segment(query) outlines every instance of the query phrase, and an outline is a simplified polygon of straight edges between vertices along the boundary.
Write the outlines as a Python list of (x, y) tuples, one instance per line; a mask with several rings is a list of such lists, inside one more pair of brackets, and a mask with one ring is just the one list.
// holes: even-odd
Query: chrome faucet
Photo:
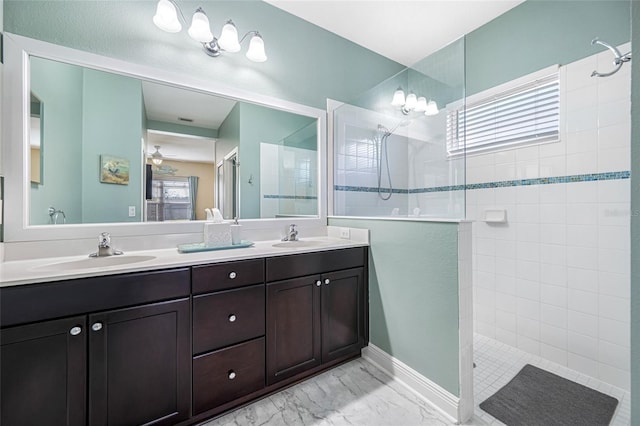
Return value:
[(287, 233), (282, 239), (282, 241), (298, 241), (298, 231), (296, 228), (297, 225), (293, 224), (291, 224)]
[(98, 237), (98, 251), (89, 255), (91, 257), (100, 257), (116, 255), (122, 255), (123, 253), (122, 251), (113, 249), (111, 246), (111, 238), (109, 233), (103, 231)]

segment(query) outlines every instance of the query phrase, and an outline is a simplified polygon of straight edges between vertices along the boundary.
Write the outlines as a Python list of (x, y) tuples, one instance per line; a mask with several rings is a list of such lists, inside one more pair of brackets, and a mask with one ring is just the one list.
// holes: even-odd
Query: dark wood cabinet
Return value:
[(348, 354), (358, 352), (365, 344), (365, 308), (363, 268), (357, 268), (322, 275), (322, 290), (321, 295), (322, 317), (322, 361), (327, 362), (341, 357)]
[(265, 384), (265, 358), (264, 353), (265, 339), (263, 337), (196, 357), (193, 360), (193, 408), (194, 414), (201, 413), (233, 400), (264, 388)]
[[(0, 289), (0, 298), (8, 309), (3, 313), (0, 333), (1, 419), (3, 425), (138, 425), (143, 424), (170, 425), (189, 418), (191, 397), (190, 279), (190, 269), (183, 268), (169, 271), (127, 274), (12, 287)], [(111, 308), (92, 312), (94, 307)], [(53, 319), (65, 314), (69, 317)], [(16, 325), (26, 320), (28, 324)]]
[(144, 424), (171, 425), (188, 418), (191, 397), (190, 388), (190, 374), (191, 368), (189, 299), (165, 302), (89, 315), (89, 424), (93, 426), (112, 425), (139, 425)]
[(0, 331), (0, 372), (1, 378), (0, 401), (0, 424), (33, 426), (49, 424), (54, 425), (80, 426), (86, 424), (86, 318), (81, 316), (9, 328)]
[(131, 425), (193, 425), (311, 376), (358, 355), (367, 340), (367, 247), (357, 247), (134, 273), (102, 276), (0, 288), (0, 420), (2, 425), (126, 426)]
[(271, 384), (289, 377), (321, 364), (321, 317), (320, 308), (321, 286), (320, 276), (316, 275), (271, 283), (267, 284), (267, 383)]
[[(282, 277), (288, 274), (299, 274), (326, 268), (322, 273), (267, 283), (267, 313), (266, 317), (267, 349), (267, 383), (270, 385), (332, 360), (359, 353), (366, 341), (366, 296), (364, 267), (366, 263), (366, 250), (361, 248), (295, 255), (279, 258), (267, 259), (267, 277)], [(331, 272), (331, 266), (349, 268)]]

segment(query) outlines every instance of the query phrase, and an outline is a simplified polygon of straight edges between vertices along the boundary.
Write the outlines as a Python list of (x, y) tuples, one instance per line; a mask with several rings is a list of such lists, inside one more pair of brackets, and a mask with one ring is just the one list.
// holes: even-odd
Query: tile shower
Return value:
[[(565, 369), (613, 387), (610, 394), (628, 395), (630, 384), (630, 242), (629, 231), (630, 205), (630, 66), (607, 78), (590, 78), (592, 70), (610, 68), (611, 53), (607, 51), (558, 67), (560, 86), (560, 141), (450, 159), (445, 149), (446, 113), (407, 122), (398, 114), (378, 105), (366, 105), (366, 100), (383, 91), (392, 92), (399, 80), (386, 81), (355, 102), (338, 108), (334, 116), (334, 214), (342, 216), (388, 217), (419, 219), (466, 218), (473, 221), (473, 301), (474, 331), (479, 335)], [(395, 127), (385, 152), (391, 165), (389, 173), (376, 173), (385, 166), (378, 162), (383, 149), (376, 126)], [(505, 210), (506, 223), (486, 223), (486, 210)], [(451, 95), (442, 106), (463, 96), (465, 90), (457, 86), (459, 96)], [(411, 87), (411, 69), (399, 81)], [(630, 51), (630, 44), (619, 46), (622, 52)], [(391, 192), (391, 200), (382, 199)]]
[[(560, 142), (467, 157), (467, 218), (474, 220), (474, 323), (476, 332), (623, 389), (629, 391), (630, 349), (630, 277), (629, 228), (630, 206), (629, 172), (630, 130), (630, 66), (607, 78), (590, 78), (592, 70), (610, 68), (611, 52), (603, 52), (561, 67), (561, 127)], [(508, 221), (504, 224), (484, 223), (485, 212), (490, 209), (505, 209)], [(625, 52), (630, 50), (629, 44), (619, 47)]]

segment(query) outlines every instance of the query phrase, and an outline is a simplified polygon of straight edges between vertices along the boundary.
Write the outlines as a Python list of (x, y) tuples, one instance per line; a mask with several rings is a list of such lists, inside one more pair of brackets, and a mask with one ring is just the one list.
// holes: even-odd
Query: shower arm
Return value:
[(625, 62), (631, 61), (631, 51), (623, 56), (620, 52), (616, 47), (609, 44), (600, 40), (597, 37), (592, 40), (591, 44), (593, 45), (598, 44), (603, 46), (608, 49), (613, 53), (614, 57), (614, 61), (615, 67), (613, 71), (606, 73), (600, 73), (594, 70), (591, 75), (591, 77), (607, 77), (612, 75), (619, 71), (619, 70)]

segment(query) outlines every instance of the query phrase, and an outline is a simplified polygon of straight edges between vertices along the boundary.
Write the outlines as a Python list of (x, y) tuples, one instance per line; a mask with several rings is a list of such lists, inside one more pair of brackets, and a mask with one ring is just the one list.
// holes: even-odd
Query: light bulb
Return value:
[(192, 23), (188, 31), (189, 36), (195, 40), (202, 43), (208, 43), (212, 41), (214, 37), (210, 29), (209, 21), (203, 9), (199, 7), (194, 14), (192, 18)]
[(158, 145), (154, 145), (154, 146), (156, 150), (151, 156), (151, 160), (153, 164), (157, 166), (161, 165), (163, 161), (163, 157), (161, 153), (159, 151), (160, 146)]
[(156, 26), (164, 31), (171, 33), (179, 32), (182, 28), (182, 26), (178, 19), (176, 9), (174, 4), (168, 0), (159, 0), (157, 6), (156, 13), (153, 18), (153, 21)]
[(407, 96), (406, 101), (404, 108), (407, 110), (412, 110), (416, 107), (417, 103), (417, 98), (415, 94), (410, 92)]
[(439, 111), (436, 101), (430, 100), (427, 104), (426, 110), (425, 111), (425, 115), (430, 116), (436, 115), (440, 112)]
[(264, 42), (262, 38), (257, 31), (254, 36), (250, 40), (249, 48), (246, 53), (246, 57), (250, 60), (254, 62), (266, 62), (267, 58), (264, 47)]
[(405, 96), (404, 91), (400, 88), (398, 88), (394, 93), (393, 98), (391, 104), (393, 106), (403, 106), (405, 103)]
[(218, 45), (224, 50), (230, 52), (236, 52), (240, 51), (241, 47), (238, 40), (238, 35), (237, 30), (233, 22), (230, 20), (223, 26), (222, 30), (221, 35), (218, 40)]
[(419, 112), (423, 112), (426, 111), (427, 107), (427, 101), (425, 97), (419, 97), (417, 100), (417, 105), (416, 103), (415, 111)]

